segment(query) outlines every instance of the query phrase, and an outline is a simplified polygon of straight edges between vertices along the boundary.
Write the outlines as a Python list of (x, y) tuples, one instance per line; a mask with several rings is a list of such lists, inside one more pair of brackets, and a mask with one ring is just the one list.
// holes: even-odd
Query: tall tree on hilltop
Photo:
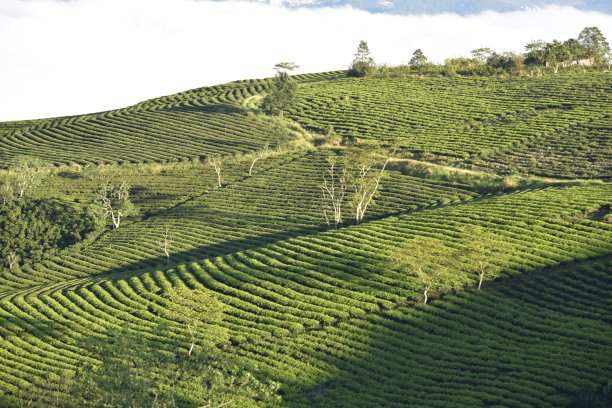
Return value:
[(596, 63), (605, 63), (610, 54), (610, 46), (606, 39), (601, 32), (599, 28), (594, 26), (595, 27), (586, 27), (579, 33), (578, 41), (585, 49), (587, 57), (592, 59)]
[(421, 49), (416, 49), (414, 52), (412, 57), (409, 62), (409, 65), (413, 66), (417, 66), (425, 64), (427, 61), (427, 59)]
[(357, 77), (364, 77), (371, 73), (375, 66), (375, 64), (370, 52), (367, 42), (361, 40), (358, 47), (357, 51), (347, 73), (348, 76)]
[(291, 107), (294, 103), (297, 90), (297, 84), (288, 73), (300, 67), (293, 62), (280, 62), (273, 67), (276, 73), (273, 83), (264, 99), (262, 106), (262, 110), (267, 113), (282, 116), (284, 112)]

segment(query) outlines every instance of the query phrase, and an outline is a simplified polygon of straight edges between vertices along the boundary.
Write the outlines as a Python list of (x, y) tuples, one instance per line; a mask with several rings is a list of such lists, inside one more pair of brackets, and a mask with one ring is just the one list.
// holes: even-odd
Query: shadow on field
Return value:
[[(345, 322), (339, 325), (299, 335), (300, 341), (290, 338), (260, 342), (255, 348), (275, 351), (278, 362), (267, 374), (285, 385), (285, 407), (384, 407), (425, 406), (432, 407), (547, 406), (566, 407), (583, 399), (603, 401), (604, 405), (572, 405), (577, 406), (606, 406), (605, 383), (610, 380), (612, 361), (612, 333), (610, 311), (606, 296), (612, 288), (609, 276), (610, 255), (598, 259), (566, 265), (491, 283), (481, 291), (471, 290), (437, 300), (426, 306), (420, 304)], [(299, 367), (294, 367), (294, 357), (300, 361)], [(302, 362), (299, 356), (308, 356)]]
[(238, 114), (245, 114), (247, 110), (239, 106), (234, 105), (226, 103), (217, 103), (209, 105), (201, 106), (183, 106), (164, 108), (165, 111), (177, 112), (186, 113), (184, 112), (201, 113), (215, 113)]

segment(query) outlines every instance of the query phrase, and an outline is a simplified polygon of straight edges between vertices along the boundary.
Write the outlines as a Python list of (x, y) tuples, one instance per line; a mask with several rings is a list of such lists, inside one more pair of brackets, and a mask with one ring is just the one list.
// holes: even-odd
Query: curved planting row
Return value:
[[(270, 79), (235, 82), (186, 92), (154, 99), (126, 108), (95, 114), (25, 122), (9, 122), (0, 128), (0, 166), (6, 166), (12, 157), (19, 155), (36, 156), (57, 164), (68, 163), (84, 164), (161, 162), (174, 161), (214, 154), (229, 155), (257, 150), (269, 140), (270, 129), (242, 106), (242, 102), (246, 98), (265, 91), (269, 87)], [(297, 80), (305, 82), (322, 81), (337, 77), (337, 72), (295, 76)]]
[(609, 378), (612, 361), (612, 331), (609, 325), (611, 279), (609, 265), (612, 259), (608, 258), (550, 270), (539, 276), (527, 276), (494, 284), (481, 291), (467, 291), (425, 307), (403, 308), (379, 314), (372, 314), (364, 319), (352, 319), (324, 329), (279, 339), (263, 339), (246, 344), (236, 352), (243, 358), (258, 365), (269, 376), (286, 385), (286, 406), (352, 407), (357, 406), (403, 407), (408, 406), (447, 407), (503, 406), (508, 407), (552, 407), (569, 406), (579, 395), (584, 385), (604, 385)]
[[(0, 358), (0, 390), (11, 393), (23, 388), (34, 378), (71, 369), (86, 359), (76, 340), (81, 337), (102, 336), (110, 329), (127, 327), (144, 333), (164, 320), (164, 291), (173, 286), (203, 287), (213, 292), (225, 305), (224, 326), (229, 329), (232, 343), (240, 345), (241, 355), (260, 363), (270, 374), (290, 387), (300, 366), (304, 374), (304, 385), (314, 386), (316, 377), (328, 380), (339, 362), (325, 351), (327, 347), (336, 347), (343, 359), (341, 345), (308, 348), (317, 342), (314, 329), (322, 329), (321, 336), (336, 331), (327, 326), (366, 325), (362, 332), (334, 335), (339, 344), (348, 344), (353, 356), (366, 362), (371, 352), (378, 358), (376, 333), (386, 337), (386, 331), (371, 332), (372, 324), (380, 324), (380, 311), (391, 310), (406, 299), (420, 300), (420, 288), (413, 277), (390, 269), (384, 255), (412, 236), (432, 237), (461, 249), (460, 231), (467, 225), (478, 225), (495, 233), (514, 246), (512, 257), (500, 261), (506, 275), (532, 272), (541, 268), (569, 261), (608, 254), (612, 251), (612, 225), (578, 216), (606, 203), (610, 195), (609, 185), (594, 185), (585, 187), (555, 188), (517, 193), (373, 221), (349, 228), (281, 241), (270, 245), (180, 266), (172, 270), (144, 273), (111, 281), (103, 277), (79, 279), (23, 290), (13, 290), (0, 300), (2, 351)], [(390, 320), (391, 339), (405, 338), (390, 350), (398, 350), (398, 362), (407, 360), (428, 343), (419, 339), (409, 326), (397, 329)], [(409, 369), (396, 373), (404, 382), (414, 373), (414, 385), (424, 384), (423, 392), (434, 390), (433, 380), (416, 381), (418, 376)], [(521, 375), (502, 377), (498, 385), (509, 401), (515, 383)], [(392, 318), (418, 323), (422, 316), (400, 311), (388, 313)], [(519, 357), (510, 355), (498, 369), (502, 375), (515, 364), (526, 365)], [(462, 331), (452, 337), (432, 322), (424, 332), (440, 330), (439, 339), (461, 339)], [(469, 371), (457, 364), (457, 371), (442, 368), (442, 378), (453, 378)], [(89, 254), (75, 268), (108, 261)], [(357, 380), (349, 376), (338, 388), (349, 394)], [(394, 387), (383, 391), (403, 401), (407, 393)], [(595, 364), (583, 378), (590, 380), (602, 370)], [(536, 391), (531, 390), (517, 401), (526, 404), (533, 399)], [(296, 355), (302, 365), (285, 370), (282, 365), (291, 363)], [(265, 338), (291, 336), (286, 345)], [(573, 303), (593, 305), (593, 301), (583, 301), (579, 295)], [(527, 284), (523, 296), (538, 290)], [(430, 357), (415, 361), (424, 364), (433, 363)], [(570, 285), (574, 293), (580, 293), (581, 285)], [(490, 319), (469, 318), (482, 325)], [(295, 350), (294, 357), (285, 357), (285, 350)], [(524, 385), (541, 381), (530, 377)], [(574, 379), (559, 384), (578, 384)], [(491, 350), (483, 345), (481, 350), (485, 354)], [(470, 340), (478, 344), (473, 335), (462, 341)], [(356, 316), (359, 320), (341, 323)], [(474, 330), (482, 336), (489, 332)], [(460, 361), (446, 353), (451, 361)], [(598, 331), (588, 330), (589, 337)], [(494, 309), (484, 306), (489, 314)], [(406, 341), (413, 334), (414, 342)]]
[(522, 146), (497, 153), (484, 159), (476, 160), (476, 166), (497, 172), (514, 173), (573, 178), (580, 177), (593, 177), (612, 178), (612, 114), (609, 112), (599, 117), (577, 126), (573, 126), (566, 130), (549, 136), (546, 140), (536, 139)]
[[(140, 272), (154, 268), (164, 268), (168, 265), (164, 254), (158, 243), (167, 226), (173, 239), (170, 261), (174, 264), (193, 261), (256, 247), (285, 238), (326, 229), (322, 212), (320, 184), (327, 165), (327, 152), (305, 152), (259, 161), (252, 177), (247, 177), (247, 168), (243, 167), (239, 177), (240, 162), (232, 164), (229, 169), (232, 178), (246, 177), (240, 181), (230, 183), (220, 189), (212, 190), (212, 168), (208, 169), (208, 185), (203, 188), (199, 181), (193, 184), (190, 194), (193, 198), (182, 204), (138, 222), (124, 226), (107, 234), (90, 246), (82, 250), (63, 252), (40, 263), (25, 267), (8, 275), (2, 285), (6, 287), (21, 287), (109, 272)], [(388, 179), (383, 181), (380, 196), (366, 214), (366, 218), (379, 217), (386, 214), (469, 200), (479, 195), (470, 187), (462, 184), (406, 176), (397, 171), (390, 171)], [(344, 218), (350, 223), (353, 218), (348, 198)], [(150, 175), (149, 185), (166, 181), (158, 175)], [(64, 178), (63, 183), (88, 183), (88, 180)], [(196, 169), (198, 175), (203, 170)], [(131, 185), (137, 190), (139, 185)]]
[[(612, 76), (608, 73), (590, 73), (592, 74), (535, 78), (469, 78), (347, 79), (303, 85), (298, 91), (299, 103), (290, 111), (290, 116), (307, 127), (322, 132), (331, 126), (342, 135), (399, 144), (410, 151), (427, 152), (459, 159), (482, 157), (486, 158), (498, 152), (525, 145), (525, 151), (529, 154), (528, 142), (535, 144), (538, 149), (575, 150), (586, 151), (575, 146), (574, 140), (558, 137), (570, 129), (590, 133), (590, 122), (600, 120), (602, 113), (608, 112), (612, 101), (609, 92)], [(589, 152), (598, 155), (609, 154), (609, 144), (589, 145)], [(603, 129), (604, 137), (610, 138), (610, 130)], [(581, 163), (577, 160), (570, 164), (579, 167)], [(547, 175), (558, 174), (556, 168)]]

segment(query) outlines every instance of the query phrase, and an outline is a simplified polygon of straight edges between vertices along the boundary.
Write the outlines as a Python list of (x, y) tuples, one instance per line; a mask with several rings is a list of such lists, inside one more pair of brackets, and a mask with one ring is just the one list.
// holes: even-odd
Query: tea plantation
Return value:
[[(472, 77), (346, 78), (343, 72), (299, 75), (295, 105), (279, 118), (260, 113), (258, 104), (273, 83), (269, 79), (240, 81), (153, 99), (125, 109), (72, 117), (0, 123), (0, 205), (8, 209), (16, 202), (54, 199), (69, 202), (98, 226), (74, 245), (45, 252), (37, 258), (7, 251), (0, 279), (0, 407), (132, 406), (443, 407), (532, 407), (607, 406), (612, 396), (612, 217), (612, 121), (612, 75), (605, 71), (526, 77)], [(104, 185), (126, 184), (134, 210), (115, 228), (102, 218), (112, 211)], [(27, 157), (48, 162), (43, 181), (20, 196), (17, 159)], [(362, 189), (370, 199), (363, 220), (355, 216)], [(8, 218), (0, 220), (0, 233), (20, 237)], [(220, 318), (198, 312), (197, 306), (220, 305)], [(337, 207), (343, 210), (336, 230), (332, 216)], [(186, 303), (184, 291), (198, 297), (196, 303)], [(385, 154), (364, 157), (378, 148)]]

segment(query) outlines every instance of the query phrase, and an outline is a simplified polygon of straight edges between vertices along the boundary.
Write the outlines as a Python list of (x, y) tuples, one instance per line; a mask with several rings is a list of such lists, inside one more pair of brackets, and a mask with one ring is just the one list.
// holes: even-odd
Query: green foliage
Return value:
[(350, 77), (363, 77), (368, 75), (375, 69), (375, 64), (370, 52), (367, 42), (361, 40), (358, 47), (355, 57), (348, 70), (346, 74)]
[[(249, 371), (233, 362), (221, 353), (211, 348), (212, 344), (222, 339), (214, 337), (219, 333), (218, 325), (222, 317), (220, 310), (214, 299), (200, 291), (191, 291), (187, 289), (177, 289), (172, 291), (170, 319), (177, 319), (181, 324), (192, 325), (197, 321), (207, 321), (206, 325), (200, 329), (210, 343), (197, 353), (189, 354), (161, 349), (141, 331), (137, 332), (125, 329), (115, 330), (106, 337), (93, 337), (85, 339), (83, 345), (90, 354), (100, 359), (99, 363), (84, 365), (78, 369), (71, 387), (71, 397), (64, 406), (100, 407), (202, 407), (234, 407), (257, 406), (262, 403), (271, 406), (281, 400), (277, 393), (278, 384), (270, 381), (262, 382)], [(170, 332), (167, 324), (156, 327), (153, 334), (166, 337)]]
[(0, 255), (3, 261), (15, 255), (23, 261), (36, 261), (55, 251), (72, 245), (80, 241), (89, 233), (95, 230), (95, 223), (79, 207), (74, 204), (56, 199), (28, 199), (14, 199), (10, 204), (0, 206)]
[[(39, 187), (43, 180), (51, 171), (51, 165), (40, 158), (20, 155), (13, 158), (10, 164), (9, 171), (14, 174), (14, 189), (20, 198), (27, 194), (25, 193), (30, 193), (34, 190)], [(6, 189), (3, 195), (7, 193)]]
[(130, 186), (124, 181), (117, 183), (108, 181), (100, 186), (96, 194), (96, 214), (94, 218), (97, 224), (101, 224), (101, 219), (105, 218), (111, 221), (113, 228), (119, 228), (124, 218), (137, 214), (138, 210), (133, 204), (130, 197)]
[(296, 64), (290, 63), (279, 63), (274, 67), (277, 72), (272, 85), (262, 103), (262, 109), (265, 113), (283, 116), (284, 111), (293, 106), (295, 97), (297, 90), (297, 85), (296, 81), (292, 79), (288, 72), (298, 67)]
[(427, 59), (421, 49), (416, 49), (413, 54), (412, 57), (409, 62), (409, 65), (413, 66), (417, 66), (425, 64), (427, 61)]
[(585, 27), (580, 33), (578, 37), (578, 41), (584, 49), (586, 55), (597, 63), (604, 63), (608, 62), (610, 51), (610, 46), (598, 27), (592, 26), (594, 27)]
[(513, 245), (506, 242), (498, 235), (480, 227), (476, 226), (474, 227), (466, 227), (462, 232), (461, 238), (464, 250), (461, 254), (461, 261), (466, 269), (467, 273), (476, 273), (478, 285), (477, 288), (481, 290), (483, 279), (492, 280), (500, 276), (504, 269), (503, 265), (508, 263), (514, 249)]
[(415, 277), (418, 285), (423, 292), (423, 303), (427, 303), (430, 290), (438, 294), (442, 294), (462, 288), (468, 281), (468, 277), (459, 266), (459, 255), (458, 251), (446, 245), (441, 240), (419, 236), (415, 236), (393, 251), (390, 257), (390, 266), (410, 277)]
[(217, 344), (221, 344), (227, 340), (227, 332), (217, 325), (223, 318), (223, 306), (215, 297), (200, 289), (190, 289), (183, 286), (168, 291), (164, 296), (168, 299), (167, 312), (167, 318), (180, 324), (183, 328), (184, 337), (188, 340), (189, 348), (187, 355), (191, 357), (197, 345), (205, 350), (210, 348)]

